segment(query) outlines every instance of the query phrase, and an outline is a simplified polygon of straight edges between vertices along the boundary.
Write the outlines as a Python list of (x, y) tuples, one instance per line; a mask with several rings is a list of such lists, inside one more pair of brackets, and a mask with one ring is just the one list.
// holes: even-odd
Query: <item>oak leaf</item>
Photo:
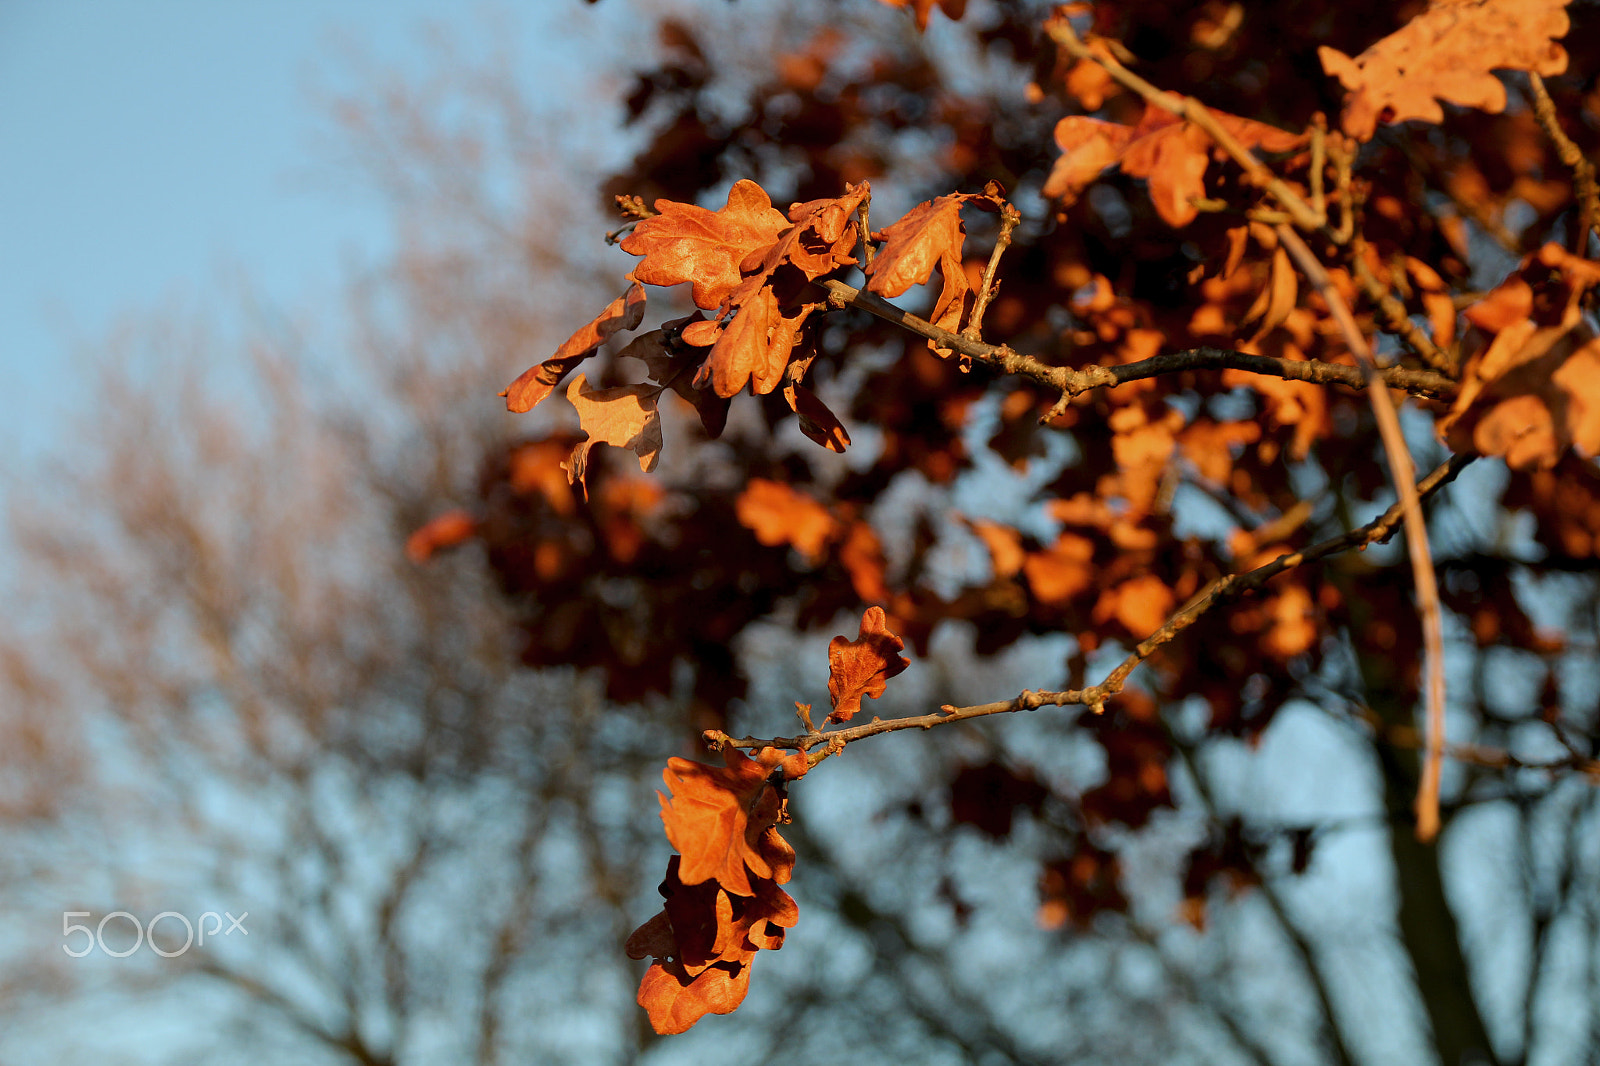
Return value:
[(647, 1012), (653, 1029), (660, 1035), (676, 1035), (685, 1032), (707, 1014), (728, 1014), (738, 1008), (748, 992), (750, 973), (749, 960), (720, 962), (691, 977), (679, 961), (659, 961), (652, 964), (641, 981), (637, 1001)]
[(526, 413), (548, 396), (571, 369), (594, 354), (607, 338), (620, 331), (636, 329), (642, 320), (646, 301), (644, 287), (635, 281), (623, 295), (614, 301), (591, 322), (582, 327), (564, 342), (553, 356), (527, 370), (498, 395), (506, 399), (508, 410), (515, 413)]
[(1600, 452), (1600, 337), (1583, 317), (1582, 303), (1588, 291), (1600, 284), (1600, 263), (1578, 258), (1552, 243), (1526, 259), (1517, 272), (1463, 314), (1482, 333), (1493, 333), (1493, 339), (1467, 361), (1452, 409), (1438, 424), (1438, 432), (1453, 449), (1501, 456), (1515, 469), (1550, 469), (1569, 447), (1590, 458)]
[(1012, 527), (985, 520), (972, 520), (961, 517), (962, 521), (979, 537), (989, 552), (995, 577), (1002, 580), (1013, 577), (1022, 569), (1025, 556), (1020, 533)]
[(754, 533), (759, 542), (770, 547), (785, 544), (793, 546), (812, 566), (820, 562), (827, 544), (839, 530), (838, 521), (820, 502), (786, 484), (761, 478), (751, 478), (736, 502), (735, 509), (739, 522)]
[(1099, 624), (1114, 619), (1131, 633), (1141, 638), (1149, 635), (1162, 625), (1176, 604), (1175, 594), (1167, 585), (1153, 575), (1143, 574), (1102, 592), (1092, 612), (1092, 619)]
[(1444, 118), (1438, 99), (1499, 114), (1508, 102), (1503, 83), (1490, 72), (1499, 69), (1531, 70), (1546, 76), (1563, 73), (1568, 65), (1566, 51), (1552, 40), (1568, 33), (1567, 0), (1437, 0), (1396, 32), (1379, 41), (1354, 59), (1326, 45), (1317, 50), (1325, 71), (1350, 90), (1341, 121), (1344, 132), (1362, 142), (1372, 137), (1378, 123), (1419, 119), (1436, 124)]
[(716, 309), (743, 281), (739, 265), (753, 252), (767, 249), (791, 223), (773, 207), (765, 191), (755, 182), (744, 178), (733, 185), (724, 208), (714, 212), (694, 205), (658, 199), (654, 205), (659, 214), (641, 221), (620, 245), (625, 252), (645, 258), (632, 273), (638, 281), (663, 287), (691, 281), (693, 303), (706, 310)]
[[(1107, 166), (1117, 165), (1130, 177), (1147, 179), (1152, 202), (1163, 219), (1176, 229), (1189, 224), (1198, 213), (1192, 201), (1205, 197), (1204, 177), (1214, 144), (1203, 130), (1149, 103), (1139, 123), (1132, 127), (1081, 116), (1068, 116), (1056, 124), (1055, 138), (1062, 151), (1042, 192), (1070, 206)], [(1211, 110), (1210, 115), (1243, 146), (1281, 153), (1300, 146), (1306, 137), (1238, 116)]]
[[(745, 280), (743, 288), (769, 283), (772, 274), (778, 266), (786, 264), (798, 268), (809, 281), (857, 261), (852, 253), (860, 238), (852, 217), (861, 203), (870, 193), (870, 184), (865, 181), (849, 186), (842, 196), (792, 204), (787, 217), (795, 224), (756, 258), (758, 252), (752, 252), (742, 265), (742, 270), (755, 276)], [(734, 303), (742, 302), (737, 291), (731, 298)]]
[(588, 452), (594, 445), (603, 443), (632, 450), (638, 457), (642, 472), (649, 473), (655, 468), (663, 442), (657, 400), (662, 390), (660, 386), (637, 384), (604, 389), (593, 389), (588, 386), (585, 375), (580, 374), (568, 387), (567, 397), (579, 414), (580, 426), (590, 437), (575, 447), (567, 465), (569, 480), (584, 485)]
[(852, 523), (838, 551), (838, 559), (848, 573), (857, 596), (863, 603), (888, 600), (889, 593), (885, 580), (887, 564), (881, 543), (874, 529), (868, 522), (858, 519)]
[(688, 886), (680, 880), (681, 856), (670, 857), (667, 873), (659, 889), (664, 898), (663, 910), (631, 935), (625, 947), (630, 958), (672, 959), (682, 963), (689, 977), (720, 961), (745, 961), (755, 949), (775, 950), (782, 945), (785, 930), (798, 922), (798, 908), (790, 896), (769, 879), (753, 878), (754, 896), (733, 896), (714, 879)]
[(1095, 547), (1091, 540), (1071, 532), (1062, 532), (1050, 547), (1042, 551), (1028, 553), (1022, 562), (1022, 569), (1034, 597), (1043, 604), (1055, 607), (1064, 606), (1093, 583), (1094, 571), (1091, 564)]
[[(645, 362), (648, 376), (657, 383), (668, 387), (694, 407), (709, 438), (717, 439), (725, 428), (730, 400), (717, 396), (712, 390), (693, 387), (695, 370), (705, 355), (687, 344), (672, 344), (668, 332), (670, 327), (681, 324), (683, 319), (638, 337), (617, 353), (618, 357), (633, 357)], [(715, 325), (700, 319), (692, 325)], [(686, 327), (682, 332), (686, 340), (688, 331)]]
[(686, 886), (713, 879), (727, 892), (742, 896), (756, 895), (749, 875), (783, 883), (792, 867), (793, 853), (773, 828), (784, 812), (782, 783), (802, 777), (808, 766), (803, 752), (784, 757), (773, 748), (763, 749), (754, 760), (731, 746), (723, 750), (726, 769), (673, 757), (662, 775), (672, 795), (658, 794), (667, 837), (682, 857), (678, 875)]
[(1455, 407), (1438, 427), (1453, 450), (1502, 456), (1512, 469), (1551, 469), (1569, 447), (1590, 458), (1600, 454), (1600, 339), (1584, 323), (1538, 329), (1531, 321), (1503, 330), (1485, 351), (1468, 362)]
[(707, 376), (711, 387), (719, 397), (732, 398), (750, 381), (756, 394), (769, 394), (781, 381), (799, 329), (808, 310), (797, 321), (786, 319), (780, 311), (777, 298), (770, 288), (762, 287), (755, 291), (738, 310), (718, 335), (700, 375), (694, 380), (698, 387), (704, 387)]
[(848, 432), (840, 420), (814, 393), (798, 382), (792, 382), (784, 387), (784, 396), (790, 407), (796, 414), (799, 427), (805, 436), (831, 451), (842, 453), (847, 449), (850, 439)]
[[(987, 194), (950, 194), (919, 204), (900, 219), (873, 236), (884, 243), (869, 268), (868, 290), (890, 298), (903, 294), (910, 287), (927, 282), (936, 268), (942, 277), (941, 291), (929, 320), (952, 333), (959, 328), (966, 296), (972, 290), (963, 267), (964, 227), (960, 215), (961, 206), (969, 202), (996, 204), (996, 198)], [(930, 342), (930, 346), (943, 355), (949, 354)]]
[(898, 653), (904, 649), (904, 641), (887, 629), (887, 615), (881, 607), (873, 606), (864, 612), (857, 640), (849, 641), (838, 635), (829, 644), (830, 677), (828, 686), (833, 707), (827, 722), (847, 722), (860, 710), (862, 697), (879, 698), (885, 692), (887, 679), (905, 671), (910, 662)]
[(1268, 283), (1240, 322), (1241, 328), (1259, 318), (1260, 324), (1250, 341), (1253, 345), (1272, 330), (1283, 324), (1296, 304), (1298, 293), (1298, 276), (1286, 250), (1280, 247), (1275, 250), (1269, 273)]

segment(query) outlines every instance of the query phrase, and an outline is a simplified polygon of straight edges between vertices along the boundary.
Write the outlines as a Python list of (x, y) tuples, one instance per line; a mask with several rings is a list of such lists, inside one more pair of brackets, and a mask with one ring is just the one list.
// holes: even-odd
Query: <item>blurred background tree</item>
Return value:
[[(354, 161), (394, 210), (401, 239), (392, 265), (353, 284), (346, 318), (323, 330), (260, 317), (236, 337), (182, 316), (109, 341), (98, 393), (115, 397), (60, 470), (11, 495), (19, 609), (0, 633), (2, 844), (4, 1061), (125, 1060), (828, 1062), (1562, 1062), (1600, 1049), (1600, 929), (1594, 464), (1571, 457), (1538, 474), (1481, 461), (1433, 503), (1428, 516), (1446, 603), (1453, 741), (1442, 837), (1431, 846), (1413, 839), (1419, 636), (1401, 552), (1373, 547), (1228, 607), (1183, 637), (1100, 717), (1063, 707), (856, 745), (792, 790), (801, 923), (761, 967), (741, 1010), (664, 1041), (645, 1024), (621, 940), (651, 913), (665, 854), (653, 796), (666, 755), (696, 755), (699, 731), (794, 733), (791, 703), (825, 697), (826, 643), (869, 603), (887, 604), (914, 660), (874, 711), (885, 717), (1095, 680), (1146, 632), (1138, 601), (1357, 525), (1387, 498), (1367, 401), (1342, 389), (1280, 394), (1212, 372), (1091, 398), (1042, 428), (1053, 395), (933, 356), (923, 343), (864, 315), (819, 330), (812, 382), (855, 438), (842, 455), (806, 441), (778, 396), (735, 398), (714, 441), (693, 409), (665, 402), (668, 445), (653, 476), (600, 449), (584, 501), (559, 467), (577, 436), (558, 410), (508, 420), (491, 395), (611, 298), (630, 259), (602, 246), (612, 194), (718, 204), (736, 178), (758, 179), (781, 207), (873, 181), (873, 217), (890, 221), (925, 197), (999, 181), (1024, 214), (988, 324), (990, 338), (1071, 366), (1217, 342), (1196, 316), (1210, 306), (1237, 323), (1268, 276), (1271, 252), (1253, 249), (1233, 290), (1209, 285), (1232, 218), (1168, 227), (1135, 180), (1113, 172), (1068, 207), (1040, 195), (1059, 153), (1050, 131), (1069, 112), (1137, 121), (1138, 103), (1041, 40), (1041, 4), (945, 4), (923, 36), (903, 10), (838, 0), (824, 4), (639, 5), (660, 38), (620, 91), (621, 128), (544, 126), (517, 97), (507, 68), (459, 63), (425, 85), (382, 83), (332, 105)], [(1456, 297), (1491, 287), (1548, 239), (1571, 240), (1578, 218), (1571, 185), (1515, 77), (1506, 115), (1453, 111), (1440, 126), (1386, 129), (1366, 150), (1365, 233), (1386, 260), (1428, 263)], [(1420, 7), (1128, 3), (1097, 4), (1093, 28), (1127, 46), (1151, 82), (1290, 130), (1339, 107), (1316, 46), (1357, 54)], [(73, 959), (59, 952), (58, 913), (250, 911), (249, 933), (175, 958)], [(1593, 5), (1573, 5), (1570, 73), (1548, 82), (1568, 129), (1592, 156), (1597, 136)], [(1134, 411), (1184, 429), (1154, 464), (1130, 464), (1120, 430)], [(601, 175), (582, 138), (621, 137), (636, 150), (622, 173)], [(87, 1012), (140, 1036), (141, 1051), (79, 1027)], [(1407, 427), (1424, 470), (1444, 456), (1422, 418)], [(638, 363), (616, 358), (588, 375), (601, 385), (639, 379)], [(1077, 541), (1093, 551), (1092, 583), (1069, 564)]]

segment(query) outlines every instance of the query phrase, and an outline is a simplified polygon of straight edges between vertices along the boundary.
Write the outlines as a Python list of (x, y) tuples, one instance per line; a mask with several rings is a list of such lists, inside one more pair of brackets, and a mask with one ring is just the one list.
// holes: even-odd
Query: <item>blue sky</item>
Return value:
[(90, 400), (72, 354), (104, 337), (120, 317), (161, 308), (226, 302), (230, 279), (248, 279), (252, 292), (279, 306), (300, 309), (331, 296), (348, 266), (384, 252), (391, 223), (381, 206), (339, 188), (324, 151), (329, 123), (318, 113), (314, 89), (347, 72), (351, 50), (403, 72), (426, 62), (420, 35), (429, 24), (481, 39), (487, 25), (511, 26), (533, 90), (573, 85), (573, 73), (592, 68), (615, 40), (620, 5), (561, 0), (512, 11), (428, 0), (274, 0), (0, 0), (0, 338), (0, 447), (15, 461), (49, 448)]

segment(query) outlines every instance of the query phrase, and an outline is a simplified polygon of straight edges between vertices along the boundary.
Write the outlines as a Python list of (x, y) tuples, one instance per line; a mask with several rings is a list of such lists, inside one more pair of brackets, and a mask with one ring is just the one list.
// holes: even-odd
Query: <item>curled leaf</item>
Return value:
[(646, 301), (644, 288), (636, 280), (623, 295), (609, 305), (600, 315), (577, 331), (548, 359), (530, 368), (498, 395), (506, 399), (508, 410), (515, 413), (526, 413), (548, 396), (571, 369), (594, 354), (607, 338), (620, 331), (636, 329), (642, 320)]
[(749, 875), (776, 881), (787, 880), (784, 861), (792, 865), (792, 852), (784, 842), (765, 839), (784, 813), (782, 785), (805, 774), (806, 760), (803, 752), (785, 757), (769, 747), (752, 760), (733, 747), (722, 750), (726, 769), (677, 758), (670, 759), (662, 777), (672, 794), (670, 799), (660, 793), (661, 814), (669, 840), (682, 857), (678, 873), (684, 885), (695, 885), (712, 878), (727, 892), (742, 896), (756, 895)]
[(750, 967), (748, 960), (720, 962), (691, 977), (680, 962), (654, 962), (641, 982), (636, 1002), (646, 1010), (655, 1032), (662, 1035), (674, 1035), (684, 1033), (706, 1014), (729, 1014), (740, 1005), (748, 992)]
[(840, 420), (816, 395), (800, 383), (790, 383), (784, 387), (784, 397), (798, 417), (799, 429), (811, 440), (834, 452), (843, 453), (850, 443), (849, 434)]

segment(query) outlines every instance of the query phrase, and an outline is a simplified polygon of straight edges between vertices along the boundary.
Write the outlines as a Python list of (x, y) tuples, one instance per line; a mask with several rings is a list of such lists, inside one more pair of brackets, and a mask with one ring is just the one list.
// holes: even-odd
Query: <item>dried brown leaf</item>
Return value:
[(850, 442), (849, 434), (840, 420), (819, 398), (802, 384), (791, 382), (784, 387), (784, 395), (791, 408), (797, 413), (799, 427), (804, 435), (831, 451), (843, 454)]
[(751, 478), (736, 502), (736, 514), (740, 523), (753, 532), (760, 543), (770, 546), (790, 544), (813, 566), (821, 561), (826, 545), (838, 530), (838, 521), (823, 505), (787, 484), (760, 478)]
[(641, 470), (647, 474), (655, 468), (663, 442), (657, 400), (662, 390), (661, 386), (638, 384), (597, 390), (589, 387), (585, 375), (580, 374), (569, 386), (566, 395), (578, 413), (581, 428), (590, 435), (574, 449), (568, 465), (569, 480), (584, 483), (588, 451), (596, 444), (606, 444), (631, 450), (638, 456)]
[(506, 399), (508, 410), (515, 413), (526, 413), (548, 396), (571, 369), (594, 354), (607, 338), (620, 331), (636, 329), (642, 320), (646, 301), (644, 287), (635, 281), (623, 295), (609, 305), (600, 315), (577, 331), (549, 358), (526, 371), (499, 395)]
[(645, 257), (632, 273), (639, 282), (663, 286), (692, 282), (694, 304), (708, 311), (717, 308), (742, 282), (739, 265), (753, 252), (769, 248), (790, 224), (771, 204), (770, 198), (757, 183), (743, 178), (731, 188), (725, 207), (715, 212), (693, 205), (664, 200), (656, 201), (657, 216), (642, 220), (620, 245), (625, 252)]
[(1327, 46), (1317, 49), (1325, 71), (1350, 90), (1342, 118), (1343, 131), (1361, 141), (1371, 139), (1378, 123), (1417, 119), (1437, 123), (1444, 117), (1438, 100), (1498, 113), (1506, 107), (1505, 87), (1490, 71), (1501, 69), (1533, 71), (1548, 76), (1566, 71), (1567, 52), (1553, 40), (1568, 33), (1567, 0), (1438, 0), (1400, 29), (1353, 58)]
[(829, 690), (834, 710), (828, 717), (829, 722), (847, 722), (860, 710), (862, 697), (880, 698), (886, 688), (886, 681), (906, 669), (910, 662), (898, 653), (905, 647), (902, 639), (888, 630), (886, 613), (881, 607), (873, 606), (864, 611), (858, 638), (853, 642), (840, 635), (831, 640), (829, 647), (830, 675)]
[(671, 757), (662, 777), (673, 795), (657, 794), (668, 839), (682, 857), (678, 875), (685, 886), (713, 880), (731, 895), (754, 896), (750, 875), (775, 881), (788, 880), (784, 862), (792, 866), (793, 852), (779, 839), (775, 844), (766, 838), (783, 814), (782, 783), (804, 776), (807, 766), (804, 752), (785, 756), (771, 748), (764, 748), (754, 760), (732, 747), (722, 750), (726, 769)]

